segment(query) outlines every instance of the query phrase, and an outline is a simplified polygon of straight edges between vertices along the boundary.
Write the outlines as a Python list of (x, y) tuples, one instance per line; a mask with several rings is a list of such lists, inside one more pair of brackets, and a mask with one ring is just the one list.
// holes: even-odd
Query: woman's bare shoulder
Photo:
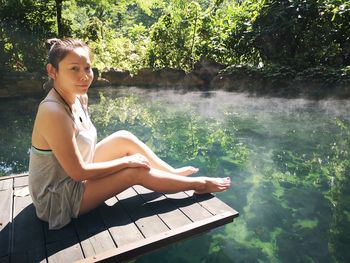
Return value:
[(67, 123), (69, 127), (73, 127), (71, 124), (72, 120), (70, 115), (66, 106), (58, 102), (50, 101), (44, 101), (39, 106), (36, 118), (36, 123), (39, 127), (43, 127), (45, 130), (52, 127), (59, 127), (63, 125), (67, 127), (67, 124), (66, 126)]
[(52, 100), (46, 100), (42, 101), (38, 108), (38, 115), (47, 116), (57, 115), (59, 116), (62, 114), (67, 114), (66, 111), (66, 107), (62, 104), (56, 101)]
[(69, 115), (63, 105), (53, 102), (46, 101), (46, 102), (40, 104), (38, 110), (34, 125), (32, 136), (32, 143), (40, 148), (47, 148), (54, 149), (55, 145), (51, 143), (62, 135), (70, 136), (75, 133), (75, 128)]

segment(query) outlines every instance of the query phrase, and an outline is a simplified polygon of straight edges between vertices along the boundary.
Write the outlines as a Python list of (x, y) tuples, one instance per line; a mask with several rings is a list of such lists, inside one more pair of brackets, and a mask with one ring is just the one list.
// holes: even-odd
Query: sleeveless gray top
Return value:
[[(49, 229), (57, 229), (61, 228), (70, 222), (72, 218), (77, 218), (85, 187), (83, 182), (74, 181), (64, 170), (51, 150), (39, 150), (32, 146), (30, 150), (29, 173), (29, 188), (33, 203), (36, 209), (36, 213), (39, 218), (49, 223)], [(89, 128), (84, 128), (82, 124), (75, 121), (71, 113), (67, 110), (67, 106), (57, 101), (47, 99), (40, 103), (53, 102), (58, 103), (64, 106), (74, 122), (76, 129), (76, 139), (79, 150), (83, 158), (86, 163), (91, 163), (94, 155), (96, 143), (96, 130), (91, 121), (86, 111), (85, 111), (88, 123), (85, 125)]]

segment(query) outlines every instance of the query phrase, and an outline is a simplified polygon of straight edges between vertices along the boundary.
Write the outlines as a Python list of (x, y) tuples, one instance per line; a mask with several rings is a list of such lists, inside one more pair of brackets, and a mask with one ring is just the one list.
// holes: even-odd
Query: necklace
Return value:
[[(63, 97), (56, 89), (54, 86), (53, 88), (57, 94), (58, 94), (61, 99), (65, 104), (66, 105), (67, 105), (74, 119), (74, 115), (71, 107), (70, 106)], [(80, 122), (84, 122), (83, 121), (80, 115), (79, 118)]]

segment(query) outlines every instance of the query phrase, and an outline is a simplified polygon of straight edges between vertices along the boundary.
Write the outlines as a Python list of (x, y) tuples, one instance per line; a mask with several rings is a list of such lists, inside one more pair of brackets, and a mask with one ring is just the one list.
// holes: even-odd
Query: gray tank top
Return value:
[[(85, 187), (83, 182), (74, 181), (64, 170), (51, 150), (39, 150), (32, 146), (30, 151), (29, 172), (29, 188), (33, 203), (36, 209), (36, 213), (39, 218), (49, 223), (49, 229), (58, 229), (64, 226), (70, 222), (72, 218), (77, 218), (79, 211), (81, 202)], [(89, 116), (85, 110), (87, 122), (84, 127), (82, 123), (74, 120), (74, 117), (64, 104), (53, 100), (45, 100), (41, 103), (50, 102), (58, 103), (64, 106), (71, 117), (76, 128), (76, 139), (79, 150), (85, 162), (90, 164), (93, 160), (97, 137), (95, 128), (91, 122)]]

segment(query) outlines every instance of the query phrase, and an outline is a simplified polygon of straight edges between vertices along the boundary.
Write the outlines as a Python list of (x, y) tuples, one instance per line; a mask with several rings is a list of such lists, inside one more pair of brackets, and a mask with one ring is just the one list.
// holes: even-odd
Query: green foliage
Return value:
[(171, 67), (183, 69), (187, 71), (191, 70), (195, 62), (199, 61), (200, 58), (204, 58), (228, 65), (244, 63), (251, 64), (256, 64), (260, 61), (258, 53), (251, 49), (250, 44), (245, 41), (244, 34), (251, 29), (251, 25), (258, 13), (263, 1), (244, 1), (242, 5), (234, 1), (217, 1), (203, 10), (198, 2), (194, 1), (190, 2), (174, 1), (174, 5), (172, 5), (167, 13), (159, 19), (157, 23), (153, 25), (151, 35), (151, 41), (148, 54), (148, 62), (150, 66), (154, 68)]
[(157, 5), (157, 1), (141, 1), (137, 5), (130, 1), (120, 1), (116, 3), (112, 1), (75, 0), (77, 1), (68, 1), (64, 3), (64, 17), (66, 21), (70, 21), (71, 36), (82, 39), (88, 43), (94, 54), (94, 66), (101, 70), (112, 67), (127, 70), (134, 72), (141, 68), (144, 64), (145, 51), (148, 41), (147, 30), (142, 21), (135, 23), (135, 21), (144, 19), (146, 24), (152, 20), (152, 16), (148, 16), (153, 5)]
[[(247, 0), (243, 1), (229, 0), (206, 1), (202, 0), (195, 1), (175, 0), (167, 1), (161, 0), (133, 1), (127, 0), (119, 1), (73, 0), (62, 2), (62, 16), (59, 33), (63, 36), (71, 36), (85, 40), (92, 48), (95, 55), (94, 65), (101, 70), (113, 67), (135, 72), (144, 66), (158, 69), (166, 67), (181, 69), (188, 71), (192, 70), (195, 63), (204, 58), (229, 66), (267, 67), (273, 74), (280, 75), (279, 67), (289, 68), (294, 71), (299, 72), (309, 68), (323, 68), (327, 70), (331, 67), (339, 69), (343, 69), (350, 65), (350, 23), (350, 0)], [(58, 35), (55, 0), (36, 1), (30, 0), (24, 1), (2, 0), (0, 6), (0, 70), (36, 70), (44, 68), (45, 54), (42, 44), (45, 39)]]
[(350, 32), (349, 22), (350, 16), (349, 1), (322, 1), (314, 0), (310, 1), (300, 0), (267, 0), (264, 4), (252, 25), (250, 33), (246, 35), (248, 39), (248, 46), (258, 50), (263, 63), (266, 64), (273, 63), (283, 65), (287, 65), (299, 69), (321, 65), (329, 65), (338, 67), (350, 64), (350, 47), (347, 40)]
[(191, 2), (178, 0), (180, 1), (173, 1), (173, 5), (170, 6), (169, 11), (165, 14), (153, 25), (150, 38), (151, 40), (148, 52), (148, 63), (153, 68), (159, 69), (165, 67), (181, 69), (188, 71), (193, 68), (194, 63), (199, 59), (198, 53), (196, 51), (199, 40), (198, 34), (198, 30), (201, 26), (201, 8), (199, 4), (193, 1)]
[(55, 33), (55, 4), (51, 1), (14, 1), (8, 0), (0, 2), (0, 71), (5, 70), (19, 71), (28, 70), (30, 71), (37, 70), (42, 67), (45, 57), (45, 51), (43, 45), (45, 39), (54, 35)]
[(255, 20), (264, 1), (243, 1), (242, 3), (239, 1), (217, 1), (212, 8), (205, 12), (203, 26), (201, 30), (201, 50), (202, 54), (207, 54), (206, 57), (223, 64), (230, 65), (237, 65), (241, 64), (252, 65), (257, 65), (260, 61), (259, 55), (253, 46), (249, 37), (252, 30), (252, 24)]

